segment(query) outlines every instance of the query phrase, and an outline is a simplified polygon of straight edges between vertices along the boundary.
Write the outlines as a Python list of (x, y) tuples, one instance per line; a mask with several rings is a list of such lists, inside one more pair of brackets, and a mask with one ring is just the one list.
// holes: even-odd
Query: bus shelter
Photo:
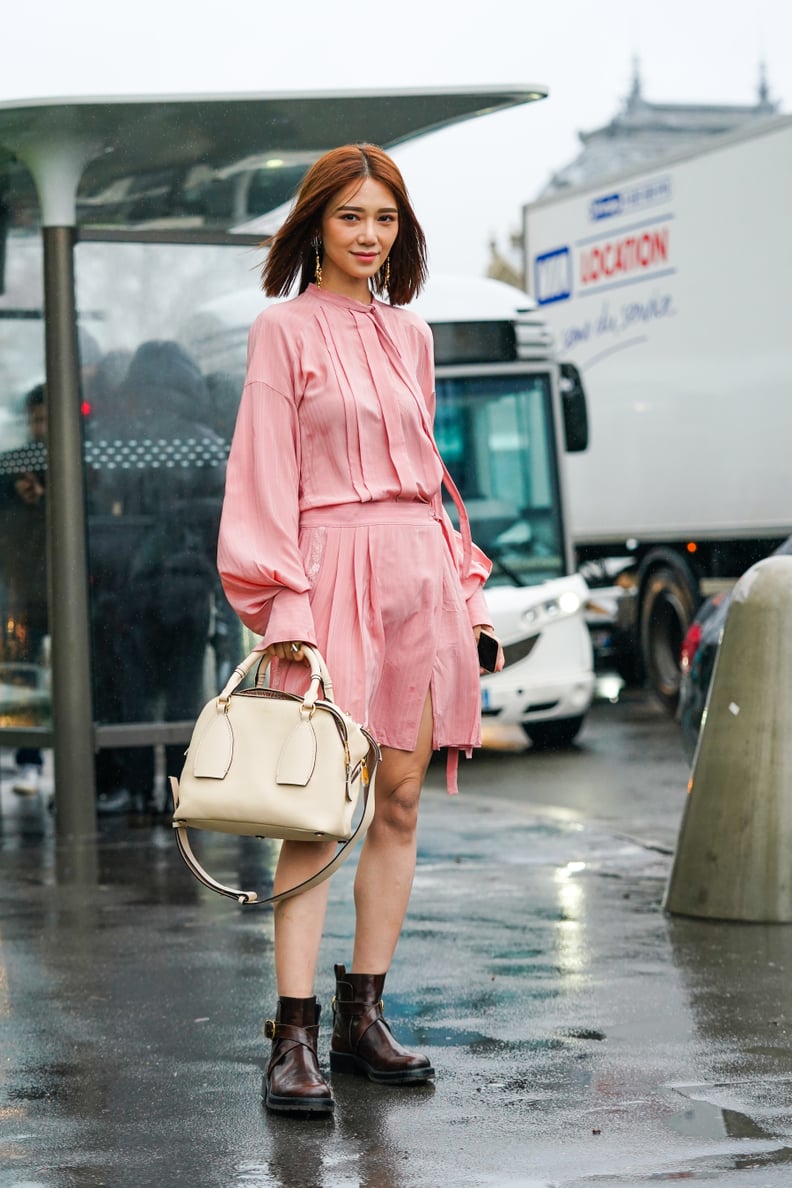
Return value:
[(545, 87), (528, 86), (385, 92), (26, 101), (0, 104), (0, 669), (0, 746), (54, 749), (56, 830), (61, 839), (88, 835), (95, 829), (96, 789), (146, 796), (154, 785), (156, 748), (165, 748), (165, 766), (177, 769), (196, 714), (239, 657), (243, 637), (216, 578), (214, 555), (226, 457), (244, 371), (244, 342), (230, 355), (220, 314), (224, 299), (257, 286), (262, 242), (311, 161), (334, 144), (364, 140), (390, 147), (450, 124), (545, 97)]

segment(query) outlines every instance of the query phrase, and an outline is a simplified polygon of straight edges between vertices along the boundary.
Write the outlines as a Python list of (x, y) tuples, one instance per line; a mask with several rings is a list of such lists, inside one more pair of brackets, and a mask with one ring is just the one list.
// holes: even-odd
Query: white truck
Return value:
[(579, 567), (590, 584), (602, 583), (604, 598), (614, 596), (613, 574), (620, 572), (612, 639), (618, 668), (631, 678), (644, 674), (670, 710), (678, 697), (680, 643), (701, 599), (732, 581), (792, 531), (792, 341), (788, 311), (792, 256), (792, 117), (772, 117), (738, 133), (718, 137), (704, 149), (615, 176), (599, 185), (562, 192), (524, 207), (526, 285), (554, 333), (559, 352), (579, 365), (588, 398), (590, 429), (589, 450), (570, 457), (567, 467), (570, 526)]

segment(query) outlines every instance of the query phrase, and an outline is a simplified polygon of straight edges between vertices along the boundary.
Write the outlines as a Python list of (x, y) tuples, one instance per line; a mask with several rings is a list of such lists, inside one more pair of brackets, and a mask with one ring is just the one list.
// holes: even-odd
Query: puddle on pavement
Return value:
[[(684, 1181), (692, 1183), (707, 1183), (719, 1188), (724, 1183), (723, 1173), (734, 1171), (740, 1172), (753, 1170), (768, 1175), (775, 1168), (782, 1168), (792, 1164), (792, 1149), (784, 1147), (769, 1151), (753, 1151), (744, 1155), (730, 1155), (713, 1158), (694, 1159), (684, 1165), (684, 1169), (678, 1168), (664, 1172), (649, 1172), (637, 1175), (633, 1173), (602, 1176), (594, 1175), (573, 1183), (581, 1188), (583, 1184), (594, 1186), (602, 1184), (604, 1188), (615, 1188), (618, 1184), (626, 1188), (639, 1188), (643, 1185), (656, 1185)], [(784, 1172), (784, 1179), (762, 1180), (762, 1188), (787, 1188), (789, 1172)], [(758, 1183), (752, 1178), (744, 1183)], [(730, 1176), (728, 1183), (734, 1182)], [(545, 1188), (554, 1188), (551, 1184)]]
[(722, 1108), (705, 1101), (690, 1101), (685, 1108), (668, 1119), (668, 1124), (677, 1134), (707, 1140), (720, 1140), (726, 1138), (755, 1139), (770, 1139), (774, 1137), (752, 1120), (749, 1116), (738, 1111)]
[(85, 1074), (85, 1069), (76, 1063), (54, 1062), (35, 1066), (29, 1066), (19, 1070), (20, 1083), (7, 1085), (4, 1095), (9, 1102), (29, 1103), (41, 1101), (54, 1102), (58, 1100), (67, 1101), (74, 1094), (74, 1086)]

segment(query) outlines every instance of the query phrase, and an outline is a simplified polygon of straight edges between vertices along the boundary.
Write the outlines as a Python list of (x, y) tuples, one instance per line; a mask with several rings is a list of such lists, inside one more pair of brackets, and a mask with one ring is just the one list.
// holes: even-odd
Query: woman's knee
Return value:
[(416, 833), (421, 790), (421, 780), (412, 776), (403, 779), (384, 796), (378, 795), (376, 811), (372, 828), (377, 826), (379, 832), (386, 832), (400, 836), (405, 840), (411, 840)]

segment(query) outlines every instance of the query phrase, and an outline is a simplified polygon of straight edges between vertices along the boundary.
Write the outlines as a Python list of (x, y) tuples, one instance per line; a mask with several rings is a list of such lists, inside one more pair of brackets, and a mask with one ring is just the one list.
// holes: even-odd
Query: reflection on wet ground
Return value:
[[(258, 1096), (265, 1046), (261, 1026), (274, 1005), (271, 910), (242, 910), (201, 888), (181, 864), (166, 826), (103, 821), (96, 839), (73, 849), (56, 845), (46, 803), (14, 799), (3, 776), (0, 871), (0, 1188), (139, 1188), (146, 1185), (237, 1188), (422, 1188), (437, 1184), (530, 1188), (669, 1183), (788, 1185), (792, 1182), (792, 1062), (790, 984), (792, 929), (665, 918), (659, 909), (671, 856), (648, 843), (648, 833), (672, 837), (679, 803), (664, 791), (683, 775), (667, 722), (638, 703), (608, 707), (587, 725), (581, 746), (570, 756), (480, 756), (462, 774), (463, 796), (445, 797), (442, 764), (433, 767), (423, 809), (418, 873), (408, 922), (386, 990), (386, 1009), (403, 1041), (427, 1049), (439, 1073), (434, 1087), (396, 1090), (336, 1076), (336, 1119), (304, 1125), (263, 1115)], [(198, 838), (213, 872), (267, 888), (277, 848), (252, 839)], [(328, 1017), (333, 964), (350, 958), (352, 871), (348, 866), (334, 878), (317, 990)], [(581, 812), (584, 798), (607, 786), (608, 793)], [(608, 775), (615, 754), (621, 775)]]

